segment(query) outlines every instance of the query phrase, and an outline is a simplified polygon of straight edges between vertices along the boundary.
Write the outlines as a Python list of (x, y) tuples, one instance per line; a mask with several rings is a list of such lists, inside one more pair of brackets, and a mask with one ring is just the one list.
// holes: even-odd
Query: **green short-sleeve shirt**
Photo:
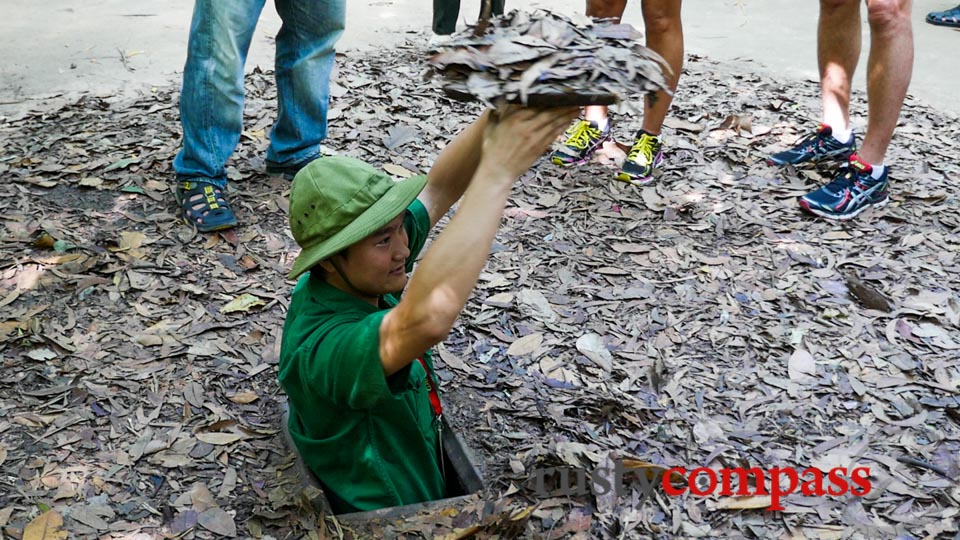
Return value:
[[(379, 329), (383, 316), (399, 302), (395, 295), (386, 295), (378, 308), (332, 286), (318, 276), (313, 278), (306, 273), (295, 287), (284, 328), (279, 365), (279, 380), (289, 399), (291, 436), (308, 465), (321, 482), (335, 512), (365, 511), (438, 499), (444, 495), (444, 483), (438, 459), (438, 435), (434, 425), (427, 384), (427, 374), (417, 360), (389, 377), (384, 374), (379, 353)], [(408, 208), (404, 221), (409, 240), (408, 272), (424, 244), (431, 225), (429, 216), (423, 204), (415, 200)], [(428, 351), (423, 360), (432, 368), (432, 359)]]

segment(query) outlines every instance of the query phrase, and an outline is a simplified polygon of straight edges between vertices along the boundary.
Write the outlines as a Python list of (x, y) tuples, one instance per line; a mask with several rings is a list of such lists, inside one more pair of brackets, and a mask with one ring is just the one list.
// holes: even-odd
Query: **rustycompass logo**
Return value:
[(702, 497), (714, 495), (727, 496), (770, 496), (768, 511), (784, 510), (781, 499), (790, 494), (799, 492), (805, 496), (814, 497), (853, 495), (861, 498), (871, 492), (870, 471), (868, 467), (845, 468), (837, 467), (825, 472), (815, 468), (797, 469), (776, 467), (766, 470), (758, 467), (714, 469), (702, 467), (689, 470), (678, 467), (666, 469), (638, 469), (625, 466), (624, 460), (615, 460), (613, 469), (601, 466), (592, 470), (570, 467), (553, 467), (536, 469), (530, 479), (535, 495), (542, 498), (563, 496), (606, 495), (613, 491), (617, 496), (626, 498), (634, 488), (639, 488), (641, 505), (658, 487), (669, 496), (676, 497), (686, 494)]

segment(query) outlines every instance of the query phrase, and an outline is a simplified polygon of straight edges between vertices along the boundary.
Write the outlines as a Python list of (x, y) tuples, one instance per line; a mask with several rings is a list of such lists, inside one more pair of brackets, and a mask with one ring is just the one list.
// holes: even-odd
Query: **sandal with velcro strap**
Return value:
[(960, 4), (958, 6), (949, 10), (929, 13), (926, 18), (926, 22), (933, 25), (956, 28), (960, 28)]
[(223, 188), (207, 182), (186, 180), (179, 182), (175, 191), (175, 197), (185, 220), (193, 225), (201, 232), (213, 232), (232, 228), (237, 225), (236, 217), (225, 198)]

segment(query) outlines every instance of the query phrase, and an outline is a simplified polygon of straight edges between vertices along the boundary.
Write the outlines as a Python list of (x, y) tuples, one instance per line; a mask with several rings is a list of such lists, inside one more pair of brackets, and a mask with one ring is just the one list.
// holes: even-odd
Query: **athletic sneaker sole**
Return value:
[(558, 166), (565, 168), (569, 168), (577, 166), (584, 164), (588, 162), (592, 156), (575, 161), (565, 162), (560, 157), (554, 156), (552, 159), (552, 163)]
[(655, 180), (655, 176), (651, 175), (646, 177), (634, 177), (628, 174), (621, 171), (615, 178), (616, 180), (630, 184), (644, 186), (653, 183)]
[(828, 213), (816, 208), (812, 207), (807, 201), (802, 198), (798, 199), (799, 205), (807, 212), (816, 216), (836, 221), (848, 221), (855, 218), (869, 208), (882, 208), (891, 201), (888, 195), (884, 200), (873, 203), (869, 203), (853, 213), (840, 215)]

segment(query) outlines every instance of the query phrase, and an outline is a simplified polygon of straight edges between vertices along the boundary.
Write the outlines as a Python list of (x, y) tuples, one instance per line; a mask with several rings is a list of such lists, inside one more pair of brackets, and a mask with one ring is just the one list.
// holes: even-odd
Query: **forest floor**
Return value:
[[(828, 180), (830, 168), (769, 168), (763, 158), (816, 127), (819, 88), (749, 72), (739, 65), (690, 56), (666, 128), (667, 162), (656, 183), (642, 188), (613, 181), (617, 163), (639, 125), (637, 113), (622, 105), (614, 115), (614, 132), (622, 145), (608, 144), (594, 163), (565, 171), (544, 161), (517, 182), (492, 254), (469, 305), (437, 356), (449, 417), (476, 453), (489, 489), (446, 510), (372, 525), (380, 537), (638, 538), (643, 537), (802, 538), (951, 538), (958, 533), (960, 455), (960, 133), (956, 117), (908, 99), (886, 163), (892, 166), (892, 203), (841, 225), (801, 214), (795, 198)], [(334, 519), (310, 512), (279, 430), (284, 398), (275, 378), (280, 336), (293, 283), (285, 278), (298, 249), (287, 227), (289, 183), (263, 173), (263, 157), (276, 108), (273, 74), (257, 71), (247, 77), (246, 129), (229, 168), (230, 196), (241, 224), (233, 233), (200, 235), (179, 220), (172, 194), (171, 162), (179, 146), (178, 89), (172, 85), (135, 98), (108, 100), (89, 96), (45, 113), (22, 113), (0, 125), (0, 276), (0, 537), (31, 538), (59, 522), (75, 537), (323, 537), (338, 529)], [(426, 172), (442, 146), (481, 109), (444, 98), (437, 81), (424, 79), (422, 42), (339, 59), (330, 112), (329, 151), (360, 157), (398, 176)], [(528, 481), (538, 468), (565, 465), (591, 471), (627, 457), (655, 475), (667, 467), (830, 469), (868, 467), (871, 490), (865, 495), (785, 496), (781, 513), (762, 497), (643, 496), (635, 483), (627, 494), (539, 498)], [(865, 117), (864, 95), (854, 94), (853, 109)]]

